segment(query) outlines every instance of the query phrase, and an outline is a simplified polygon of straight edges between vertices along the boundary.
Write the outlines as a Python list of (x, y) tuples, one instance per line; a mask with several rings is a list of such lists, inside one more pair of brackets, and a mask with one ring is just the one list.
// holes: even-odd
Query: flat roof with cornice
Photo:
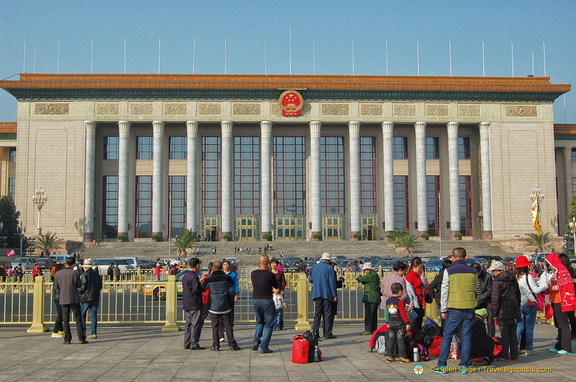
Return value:
[(179, 98), (184, 99), (205, 98), (264, 99), (277, 97), (278, 92), (288, 89), (300, 90), (307, 99), (359, 99), (382, 100), (457, 100), (551, 102), (572, 88), (567, 84), (550, 84), (550, 77), (459, 77), (437, 76), (361, 76), (339, 75), (252, 75), (176, 74), (34, 74), (20, 74), (19, 80), (0, 81), (0, 87), (20, 100), (55, 99), (128, 99)]

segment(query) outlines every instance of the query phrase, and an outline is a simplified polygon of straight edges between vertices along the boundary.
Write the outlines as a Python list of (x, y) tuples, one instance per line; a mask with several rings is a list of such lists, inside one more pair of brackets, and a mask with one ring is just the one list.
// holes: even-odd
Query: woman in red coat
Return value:
[(412, 326), (414, 329), (419, 330), (422, 328), (423, 320), (426, 306), (425, 297), (425, 292), (426, 286), (423, 281), (421, 277), (421, 273), (423, 272), (423, 265), (422, 261), (420, 257), (414, 257), (411, 262), (409, 267), (408, 272), (405, 278), (407, 282), (411, 284), (415, 292), (417, 299), (418, 304), (419, 308), (414, 308), (414, 312), (418, 315), (413, 321)]

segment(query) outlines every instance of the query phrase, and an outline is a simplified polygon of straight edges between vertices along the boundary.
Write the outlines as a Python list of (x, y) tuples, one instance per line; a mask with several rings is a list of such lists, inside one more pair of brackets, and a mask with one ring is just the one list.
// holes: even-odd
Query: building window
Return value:
[(571, 151), (571, 162), (576, 162), (576, 148), (572, 148)]
[(169, 159), (187, 159), (187, 137), (179, 136), (173, 136), (169, 138)]
[(281, 214), (304, 215), (306, 212), (306, 141), (305, 137), (274, 137), (274, 210), (275, 214)]
[(9, 162), (16, 162), (16, 149), (15, 147), (11, 147), (9, 153)]
[(170, 207), (169, 214), (171, 223), (169, 236), (172, 238), (181, 233), (186, 227), (186, 220), (187, 216), (186, 209), (187, 187), (186, 181), (187, 177), (185, 176), (169, 176), (169, 193)]
[(323, 214), (345, 214), (345, 178), (344, 137), (320, 137), (320, 184), (321, 210)]
[(141, 137), (137, 137), (137, 154), (136, 159), (153, 159), (153, 137), (147, 136), (143, 136)]
[(408, 157), (408, 138), (406, 137), (393, 137), (393, 159), (407, 159)]
[(405, 229), (409, 229), (409, 203), (408, 180), (408, 176), (393, 176), (394, 212), (394, 229), (397, 230)]
[(103, 203), (102, 235), (104, 239), (109, 238), (116, 238), (118, 231), (118, 176), (103, 176)]
[(471, 199), (472, 195), (471, 190), (471, 176), (459, 176), (459, 204), (461, 233), (466, 236), (470, 236), (473, 234), (472, 229), (472, 206)]
[(468, 137), (459, 137), (458, 140), (458, 159), (470, 159), (470, 138)]
[(248, 137), (236, 136), (234, 139), (234, 203), (236, 215), (258, 215), (260, 212), (260, 154), (259, 137)]
[(221, 142), (220, 137), (202, 137), (202, 215), (219, 215), (221, 212), (221, 200), (220, 196), (221, 186)]
[(428, 228), (428, 232), (430, 236), (440, 236), (440, 220), (439, 207), (438, 194), (440, 191), (440, 176), (426, 176), (427, 184), (426, 183), (427, 191), (426, 195), (427, 201), (427, 210)]
[(439, 159), (440, 155), (439, 142), (439, 138), (437, 137), (426, 137), (426, 159)]
[(15, 194), (16, 178), (12, 177), (10, 178), (8, 178), (8, 193), (9, 195), (12, 199), (13, 201), (15, 198)]
[(112, 136), (110, 137), (103, 137), (103, 160), (117, 160), (119, 155), (119, 137)]
[(135, 237), (140, 238), (149, 238), (152, 234), (152, 228), (151, 224), (152, 216), (152, 176), (146, 175), (148, 176), (136, 176), (136, 206)]
[(361, 214), (377, 214), (377, 190), (376, 186), (377, 182), (376, 155), (376, 137), (360, 137), (360, 192)]
[(572, 193), (573, 195), (576, 194), (576, 177), (573, 177), (572, 180)]

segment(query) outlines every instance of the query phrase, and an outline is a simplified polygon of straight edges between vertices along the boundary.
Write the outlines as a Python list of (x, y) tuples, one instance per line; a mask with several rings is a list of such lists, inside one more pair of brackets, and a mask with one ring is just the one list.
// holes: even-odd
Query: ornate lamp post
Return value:
[(573, 242), (572, 247), (573, 247), (573, 251), (576, 251), (576, 247), (575, 249), (576, 243), (576, 217), (574, 217), (573, 216), (572, 221), (569, 222), (569, 226), (572, 233), (573, 238)]
[(42, 234), (41, 221), (41, 211), (44, 205), (46, 204), (47, 200), (47, 196), (45, 195), (45, 191), (43, 190), (41, 186), (39, 186), (35, 191), (34, 195), (32, 196), (32, 200), (35, 205), (36, 205), (38, 213), (37, 224), (37, 234), (40, 235)]

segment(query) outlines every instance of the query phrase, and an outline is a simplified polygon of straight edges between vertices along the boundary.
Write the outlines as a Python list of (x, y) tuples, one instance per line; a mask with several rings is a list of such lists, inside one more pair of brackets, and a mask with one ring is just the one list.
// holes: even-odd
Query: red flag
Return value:
[(6, 256), (14, 256), (16, 254), (14, 250), (14, 249), (11, 250), (6, 253)]

